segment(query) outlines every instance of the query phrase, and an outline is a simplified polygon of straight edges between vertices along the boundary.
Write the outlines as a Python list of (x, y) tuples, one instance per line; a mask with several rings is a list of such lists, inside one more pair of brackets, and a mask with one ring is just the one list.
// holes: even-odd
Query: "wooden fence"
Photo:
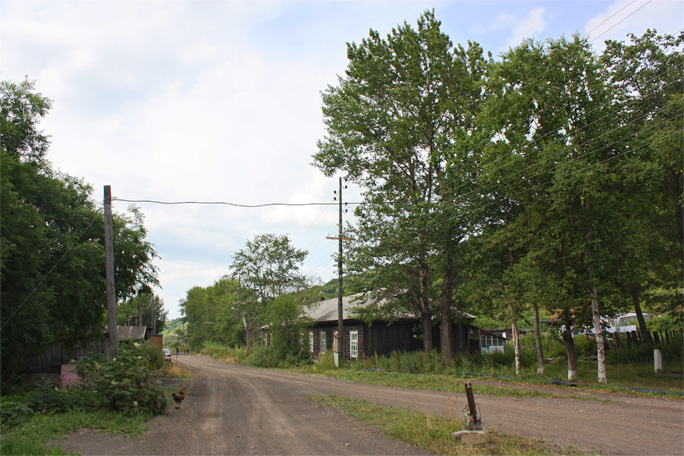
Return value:
[[(651, 333), (651, 336), (654, 344), (669, 343), (682, 340), (684, 333), (682, 330), (675, 331), (674, 329), (670, 331), (655, 331)], [(626, 341), (626, 346), (629, 347), (633, 345), (639, 345), (643, 343), (643, 338), (641, 333), (637, 331), (630, 331), (632, 332), (620, 333), (614, 333), (615, 342), (618, 348), (623, 346), (624, 341), (622, 340), (623, 336)]]
[(108, 351), (107, 339), (99, 341), (93, 341), (69, 350), (65, 349), (63, 345), (58, 343), (52, 345), (47, 352), (42, 355), (31, 360), (20, 369), (20, 372), (40, 372), (53, 373), (60, 372), (60, 366), (79, 359), (86, 356), (99, 353), (107, 355)]

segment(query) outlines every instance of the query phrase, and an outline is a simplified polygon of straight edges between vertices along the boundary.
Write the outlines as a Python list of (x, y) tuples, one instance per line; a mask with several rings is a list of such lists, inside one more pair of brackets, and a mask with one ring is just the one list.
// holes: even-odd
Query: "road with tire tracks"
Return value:
[[(329, 394), (360, 399), (460, 419), (466, 402), (465, 394), (375, 386), (322, 377), (229, 364), (196, 355), (182, 355), (173, 359), (192, 371), (194, 376), (181, 382), (187, 395), (180, 410), (172, 408), (148, 423), (151, 429), (138, 438), (129, 438), (84, 432), (73, 434), (61, 442), (66, 451), (78, 451), (85, 455), (108, 454), (144, 455), (207, 455), (244, 454), (281, 455), (374, 454), (427, 454), (420, 449), (387, 439), (379, 431), (362, 426), (357, 420), (308, 399), (306, 395)], [(589, 453), (635, 455), (684, 455), (684, 400), (657, 399), (618, 394), (595, 394), (554, 387), (535, 387), (565, 395), (559, 398), (530, 398), (496, 397), (476, 394), (478, 385), (496, 386), (496, 381), (472, 380), (484, 427), (510, 434), (543, 439), (552, 443)], [(595, 400), (587, 400), (589, 396), (597, 396)]]

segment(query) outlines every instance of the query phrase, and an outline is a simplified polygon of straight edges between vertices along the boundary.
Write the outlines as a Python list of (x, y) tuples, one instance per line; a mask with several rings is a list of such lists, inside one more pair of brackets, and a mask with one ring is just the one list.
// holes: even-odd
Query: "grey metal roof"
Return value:
[(144, 340), (145, 338), (146, 326), (117, 326), (117, 339), (120, 340), (130, 339), (137, 340)]
[[(307, 310), (306, 315), (316, 322), (329, 322), (338, 320), (338, 298), (333, 298), (315, 304)], [(355, 294), (343, 297), (343, 320), (350, 319), (350, 314), (356, 308), (366, 308), (375, 301), (371, 299), (366, 300), (360, 299), (364, 293)], [(464, 312), (454, 311), (454, 317), (458, 314), (463, 316), (468, 319), (475, 319), (474, 316)], [(401, 311), (401, 318), (413, 319), (418, 317)], [(379, 304), (384, 304), (388, 301), (384, 297)]]
[[(317, 322), (338, 321), (338, 298), (332, 298), (334, 299), (325, 300), (313, 305), (307, 310), (306, 315)], [(349, 319), (350, 311), (355, 308), (364, 308), (371, 304), (372, 301), (362, 301), (357, 299), (363, 295), (361, 292), (353, 295), (343, 297), (343, 319)]]

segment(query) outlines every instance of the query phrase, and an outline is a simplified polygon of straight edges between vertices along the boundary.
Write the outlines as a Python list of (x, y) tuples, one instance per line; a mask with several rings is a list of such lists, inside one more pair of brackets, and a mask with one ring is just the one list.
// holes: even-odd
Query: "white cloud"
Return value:
[(545, 8), (538, 7), (530, 11), (527, 16), (518, 24), (514, 27), (507, 41), (509, 46), (517, 46), (524, 38), (537, 38), (544, 31), (548, 21), (545, 17)]

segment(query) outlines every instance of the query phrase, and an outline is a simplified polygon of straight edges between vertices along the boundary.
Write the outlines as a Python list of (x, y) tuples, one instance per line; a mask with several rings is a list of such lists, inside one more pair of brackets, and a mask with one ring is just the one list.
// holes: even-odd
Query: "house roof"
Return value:
[[(307, 310), (306, 315), (316, 322), (329, 322), (338, 320), (338, 298), (335, 298), (327, 300), (321, 301)], [(343, 297), (343, 320), (351, 319), (354, 309), (361, 309), (366, 308), (377, 301), (373, 299), (361, 299), (364, 293), (357, 293), (355, 294)], [(416, 319), (417, 317), (403, 311), (399, 317), (403, 319)], [(387, 304), (387, 298), (381, 298), (380, 304)], [(469, 319), (474, 319), (474, 316), (464, 313), (463, 315)]]
[[(307, 310), (306, 315), (313, 320), (317, 322), (338, 321), (338, 298), (334, 298), (322, 301)], [(357, 308), (364, 308), (370, 305), (372, 301), (362, 301), (357, 298), (362, 297), (362, 293), (355, 294), (343, 297), (343, 319), (349, 319), (352, 309)]]
[(132, 339), (135, 340), (144, 340), (145, 338), (146, 326), (117, 326), (117, 339), (120, 340)]

